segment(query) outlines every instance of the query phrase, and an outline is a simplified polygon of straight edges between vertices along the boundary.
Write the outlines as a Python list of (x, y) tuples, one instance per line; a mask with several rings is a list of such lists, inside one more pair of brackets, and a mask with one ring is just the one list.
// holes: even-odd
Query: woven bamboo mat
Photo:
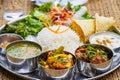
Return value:
[[(90, 13), (90, 14), (95, 15), (95, 13), (98, 13), (99, 15), (108, 16), (108, 17), (111, 16), (115, 18), (116, 20), (116, 26), (120, 27), (120, 0), (89, 0), (89, 1), (86, 5)], [(24, 80), (24, 79), (14, 75), (15, 74), (12, 74), (1, 67), (0, 68), (0, 80)], [(103, 77), (98, 79), (99, 80), (120, 80), (120, 68), (117, 69), (111, 73)], [(30, 0), (24, 0), (26, 4), (25, 6), (25, 10), (26, 12), (24, 13), (28, 14), (33, 7), (35, 7), (34, 3), (31, 3)], [(1, 1), (3, 0), (0, 0), (0, 26), (6, 23), (7, 22), (3, 19), (2, 14), (1, 7), (2, 9), (2, 5)]]

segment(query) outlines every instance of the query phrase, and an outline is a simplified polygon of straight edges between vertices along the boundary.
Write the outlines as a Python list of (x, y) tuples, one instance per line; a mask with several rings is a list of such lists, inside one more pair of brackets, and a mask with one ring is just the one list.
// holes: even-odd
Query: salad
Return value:
[[(59, 3), (57, 6), (53, 6), (53, 4), (54, 3), (50, 2), (48, 3), (47, 3), (35, 8), (31, 11), (27, 17), (21, 20), (11, 24), (7, 24), (3, 30), (2, 29), (1, 33), (14, 33), (20, 35), (25, 38), (26, 37), (29, 35), (34, 35), (35, 37), (38, 33), (39, 32), (45, 27), (48, 27), (54, 25), (64, 25), (70, 27), (72, 21), (71, 21), (75, 14), (81, 10), (82, 6), (78, 5), (79, 6), (73, 6), (69, 1), (66, 7), (62, 7)], [(93, 18), (93, 17), (89, 15), (88, 11), (84, 11), (86, 12), (81, 16), (83, 20), (84, 19), (89, 19)]]

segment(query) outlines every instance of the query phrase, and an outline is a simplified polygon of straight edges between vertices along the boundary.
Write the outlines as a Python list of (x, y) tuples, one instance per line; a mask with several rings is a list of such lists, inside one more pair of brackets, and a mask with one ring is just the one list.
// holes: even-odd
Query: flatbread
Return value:
[(78, 20), (74, 19), (76, 20), (73, 20), (72, 25), (72, 29), (76, 31), (75, 32), (79, 35), (80, 39), (80, 41), (84, 42), (88, 42), (90, 36), (95, 33), (98, 32), (102, 32), (107, 30), (111, 27), (114, 26), (115, 22), (114, 18), (112, 17), (107, 17), (99, 16), (97, 13), (95, 16), (95, 19), (80, 20), (76, 19)]
[(112, 17), (107, 17), (99, 16), (97, 13), (95, 16), (95, 23), (96, 25), (95, 32), (100, 32), (108, 30), (110, 27), (114, 26), (115, 22), (114, 18)]
[(75, 32), (79, 35), (80, 39), (80, 41), (87, 42), (88, 41), (90, 36), (95, 33), (95, 20), (93, 19), (89, 19), (87, 20), (73, 20), (72, 27), (73, 30), (75, 30)]

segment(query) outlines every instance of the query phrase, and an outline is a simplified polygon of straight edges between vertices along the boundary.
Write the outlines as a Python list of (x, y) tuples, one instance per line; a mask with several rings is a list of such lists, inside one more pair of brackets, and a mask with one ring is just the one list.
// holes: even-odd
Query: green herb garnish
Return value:
[(64, 46), (60, 46), (55, 52), (54, 54), (61, 54), (59, 53), (63, 52), (64, 48)]
[(75, 6), (73, 7), (75, 8), (73, 8), (76, 12), (81, 9), (81, 6), (79, 5)]
[(82, 17), (86, 19), (93, 19), (93, 15), (92, 17), (88, 12), (87, 10)]
[(69, 1), (66, 7), (68, 10), (72, 9), (72, 5)]

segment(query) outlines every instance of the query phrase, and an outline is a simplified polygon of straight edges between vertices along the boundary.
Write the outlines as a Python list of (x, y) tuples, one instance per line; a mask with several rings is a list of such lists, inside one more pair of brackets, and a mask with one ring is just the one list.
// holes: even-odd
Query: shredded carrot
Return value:
[(58, 27), (56, 31), (56, 33), (59, 31), (61, 26), (59, 24)]
[(49, 27), (46, 23), (43, 23), (45, 26), (47, 28), (51, 31), (55, 33), (57, 33), (55, 31), (50, 28)]
[(66, 12), (64, 12), (71, 20), (72, 22), (72, 16), (74, 15), (71, 15)]
[(69, 26), (68, 28), (58, 33), (63, 33), (70, 29)]
[(48, 29), (52, 32), (56, 33), (56, 34), (60, 33), (64, 33), (65, 32), (69, 29), (71, 29), (69, 27), (66, 29), (60, 32), (59, 32), (61, 25), (58, 26), (57, 30), (54, 30), (49, 27), (46, 23), (43, 23), (47, 29)]
[(67, 21), (69, 19), (72, 21), (73, 14), (71, 13), (67, 10), (65, 8), (63, 9), (59, 7), (55, 7), (54, 9), (49, 12), (48, 13), (53, 17), (51, 18), (53, 23), (56, 24), (58, 24), (62, 22), (64, 26), (65, 25), (67, 24), (66, 22), (64, 25), (64, 21)]

